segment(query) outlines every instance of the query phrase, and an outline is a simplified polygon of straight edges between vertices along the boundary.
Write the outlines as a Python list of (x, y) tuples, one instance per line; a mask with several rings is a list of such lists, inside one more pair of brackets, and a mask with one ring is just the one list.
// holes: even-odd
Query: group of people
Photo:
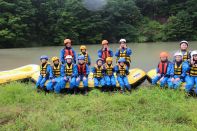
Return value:
[(185, 91), (189, 94), (193, 89), (195, 85), (196, 86), (195, 91), (194, 89), (196, 95), (197, 93), (197, 50), (191, 51), (193, 52), (188, 51), (188, 49), (189, 43), (186, 41), (181, 41), (180, 44), (180, 50), (174, 54), (173, 58), (173, 62), (170, 62), (169, 59), (169, 53), (165, 52), (161, 52), (160, 55), (160, 61), (158, 65), (156, 70), (157, 74), (156, 75), (152, 80), (152, 84), (154, 85), (158, 83), (159, 80), (160, 84), (161, 89), (162, 88), (166, 86), (167, 84), (168, 88), (174, 89), (178, 89), (184, 81), (186, 83), (185, 87)]
[[(41, 63), (40, 70), (40, 75), (35, 87), (39, 89), (43, 89), (46, 91), (53, 91), (59, 93), (64, 89), (67, 83), (69, 83), (69, 92), (75, 93), (79, 87), (81, 80), (83, 83), (83, 88), (87, 94), (88, 88), (88, 77), (90, 73), (91, 59), (89, 54), (88, 54), (86, 46), (82, 45), (80, 48), (80, 52), (78, 56), (72, 47), (72, 43), (70, 39), (65, 39), (64, 42), (65, 47), (60, 51), (60, 58), (56, 57), (52, 57), (52, 65), (48, 61), (48, 56), (41, 56), (40, 59)], [(186, 41), (180, 41), (180, 50), (174, 54), (173, 58), (173, 62), (169, 62), (169, 53), (165, 52), (160, 52), (160, 61), (157, 67), (156, 72), (156, 76), (152, 80), (152, 84), (155, 85), (159, 81), (161, 89), (167, 85), (170, 89), (178, 89), (184, 81), (186, 83), (185, 88), (186, 93), (190, 93), (196, 84), (195, 92), (197, 95), (197, 50), (190, 52), (188, 49), (189, 43)], [(118, 82), (121, 88), (121, 92), (125, 92), (125, 90), (131, 91), (131, 87), (128, 81), (129, 67), (130, 67), (132, 50), (128, 48), (125, 39), (120, 39), (120, 45), (115, 53), (116, 59), (116, 66), (113, 65), (113, 51), (109, 47), (109, 43), (106, 39), (102, 41), (102, 48), (98, 52), (98, 58), (94, 67), (92, 67), (92, 71), (94, 80), (94, 87), (99, 88), (103, 91), (109, 90), (113, 91), (116, 86), (116, 78), (113, 73), (116, 73)], [(49, 81), (45, 88), (45, 83), (48, 79)]]
[[(68, 89), (70, 93), (76, 93), (79, 88), (80, 82), (83, 81), (83, 88), (86, 94), (88, 90), (88, 77), (90, 73), (91, 59), (89, 54), (88, 54), (86, 46), (82, 45), (80, 48), (80, 52), (78, 55), (72, 47), (72, 41), (69, 39), (65, 39), (64, 42), (65, 47), (60, 51), (60, 58), (56, 57), (52, 57), (52, 64), (50, 64), (47, 56), (41, 56), (40, 59), (41, 63), (40, 68), (40, 75), (36, 85), (37, 89), (42, 89), (46, 91), (54, 91), (55, 93), (59, 93), (64, 90), (67, 83), (69, 83), (69, 89)], [(128, 81), (127, 76), (129, 73), (129, 69), (131, 61), (130, 56), (131, 58), (132, 50), (127, 47), (126, 41), (124, 38), (119, 40), (120, 45), (115, 54), (117, 58), (115, 67), (113, 64), (113, 51), (109, 47), (109, 43), (107, 40), (103, 40), (101, 44), (102, 44), (102, 48), (98, 52), (98, 58), (94, 67), (92, 67), (92, 71), (94, 80), (94, 87), (99, 88), (103, 91), (113, 91), (116, 86), (116, 79), (113, 73), (116, 73), (118, 82), (121, 88), (121, 92), (125, 92), (126, 88), (130, 93), (131, 87)], [(48, 79), (49, 81), (45, 88), (45, 84)]]

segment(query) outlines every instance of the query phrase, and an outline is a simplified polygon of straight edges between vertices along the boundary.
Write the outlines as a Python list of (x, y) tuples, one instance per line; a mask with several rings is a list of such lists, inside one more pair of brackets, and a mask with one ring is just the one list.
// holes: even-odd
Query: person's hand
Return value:
[(157, 76), (160, 77), (162, 75), (159, 73), (157, 73)]
[(66, 81), (69, 79), (65, 76), (64, 79)]
[(171, 78), (171, 81), (174, 82), (176, 80), (173, 78)]
[(76, 81), (80, 81), (80, 77), (78, 77), (77, 76)]
[(122, 50), (122, 48), (123, 47), (119, 46), (119, 50)]
[(163, 76), (160, 80), (160, 83), (164, 78)]
[(85, 77), (83, 77), (83, 81), (86, 81), (87, 78)]
[(175, 81), (179, 81), (180, 79), (181, 78), (176, 78)]
[(55, 79), (52, 79), (52, 83), (55, 83)]
[(191, 59), (191, 64), (195, 64), (195, 61), (193, 61), (193, 56)]
[(109, 50), (109, 46), (107, 46), (107, 52)]

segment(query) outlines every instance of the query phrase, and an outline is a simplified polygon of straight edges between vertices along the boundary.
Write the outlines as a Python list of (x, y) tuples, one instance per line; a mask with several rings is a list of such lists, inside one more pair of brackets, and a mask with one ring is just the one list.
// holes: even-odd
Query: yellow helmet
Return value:
[(107, 57), (106, 60), (106, 62), (110, 61), (111, 63), (113, 60), (113, 58), (111, 57)]
[(57, 57), (52, 57), (52, 62), (56, 61), (57, 59), (59, 62), (59, 58)]
[(85, 45), (81, 45), (80, 48), (80, 50), (86, 50), (87, 49)]

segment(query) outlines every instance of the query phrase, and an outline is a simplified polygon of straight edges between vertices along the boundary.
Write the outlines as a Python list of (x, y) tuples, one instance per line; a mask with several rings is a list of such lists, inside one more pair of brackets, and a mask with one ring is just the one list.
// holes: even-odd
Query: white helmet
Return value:
[(179, 56), (183, 57), (183, 54), (180, 52), (176, 52), (174, 55), (174, 57)]
[(183, 40), (183, 41), (180, 42), (180, 45), (184, 43), (186, 43), (188, 45), (189, 44), (188, 41)]
[(197, 55), (197, 50), (195, 50), (191, 52), (191, 56), (196, 55)]
[(126, 43), (126, 39), (120, 39), (120, 41), (118, 42), (122, 43), (122, 42)]
[(72, 59), (72, 56), (71, 55), (67, 55), (66, 58), (67, 59)]

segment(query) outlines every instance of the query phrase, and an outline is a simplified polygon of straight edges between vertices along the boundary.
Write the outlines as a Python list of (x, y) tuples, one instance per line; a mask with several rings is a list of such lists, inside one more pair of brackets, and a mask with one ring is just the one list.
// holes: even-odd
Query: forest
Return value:
[(197, 40), (197, 0), (13, 0), (0, 0), (0, 48), (15, 48), (20, 47), (43, 46), (49, 46), (62, 45), (65, 38), (71, 38), (74, 44), (100, 44), (102, 39), (107, 39), (111, 43), (117, 43), (120, 38), (125, 38), (129, 42), (142, 42), (175, 41), (186, 40), (193, 41)]

